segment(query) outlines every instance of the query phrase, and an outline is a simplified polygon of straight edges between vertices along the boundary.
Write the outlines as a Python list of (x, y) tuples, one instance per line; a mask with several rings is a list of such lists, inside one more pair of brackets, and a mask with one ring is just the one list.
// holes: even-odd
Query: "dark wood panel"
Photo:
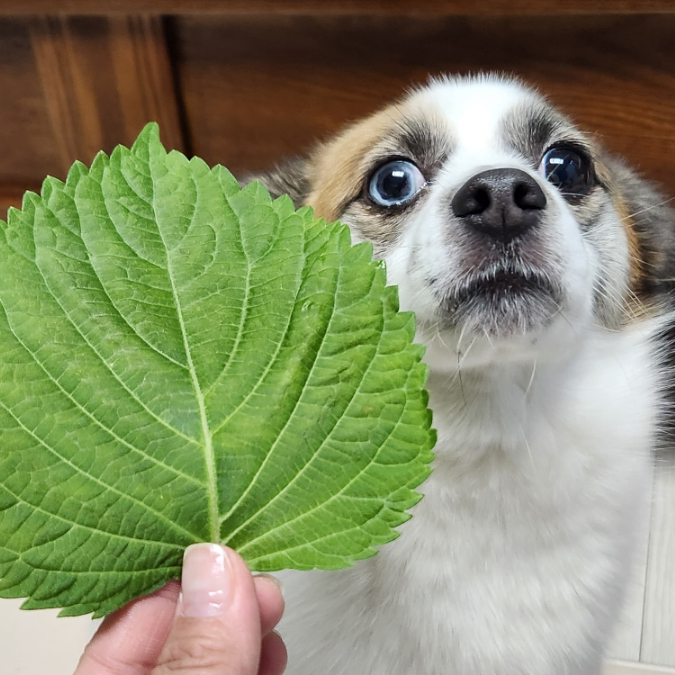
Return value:
[(0, 183), (16, 185), (32, 184), (48, 174), (58, 173), (61, 167), (57, 148), (48, 119), (26, 22), (21, 20), (0, 18), (0, 118)]
[(46, 175), (64, 178), (69, 167), (77, 159), (89, 163), (99, 150), (111, 151), (118, 143), (131, 144), (146, 121), (156, 120), (160, 123), (163, 140), (168, 147), (185, 149), (173, 77), (161, 17), (119, 16), (112, 17), (35, 17), (28, 19), (0, 19), (0, 158), (0, 217), (4, 217), (8, 205), (19, 205), (24, 189), (37, 189)]
[(429, 74), (496, 70), (516, 73), (541, 87), (583, 126), (602, 135), (608, 147), (623, 154), (675, 194), (675, 16), (587, 17), (457, 17), (453, 18), (351, 17), (292, 17), (260, 15), (247, 17), (179, 17), (174, 20), (173, 38), (194, 152), (211, 163), (222, 162), (238, 173), (265, 168), (285, 155), (303, 152), (316, 140), (332, 133), (347, 121), (364, 116), (400, 94), (408, 85), (424, 82)]
[(172, 74), (160, 18), (125, 16), (113, 17), (50, 17), (35, 17), (30, 23), (33, 46), (44, 91), (44, 100), (61, 158), (61, 174), (77, 159), (89, 164), (100, 149), (109, 152), (119, 143), (131, 144), (147, 121), (157, 121), (161, 124), (163, 140), (168, 147), (184, 149)]
[(11, 14), (59, 13), (82, 14), (136, 13), (183, 14), (213, 13), (217, 14), (238, 13), (324, 14), (329, 15), (417, 14), (470, 14), (493, 15), (605, 13), (674, 12), (675, 8), (674, 0), (420, 0), (56, 0), (1, 0), (0, 13)]

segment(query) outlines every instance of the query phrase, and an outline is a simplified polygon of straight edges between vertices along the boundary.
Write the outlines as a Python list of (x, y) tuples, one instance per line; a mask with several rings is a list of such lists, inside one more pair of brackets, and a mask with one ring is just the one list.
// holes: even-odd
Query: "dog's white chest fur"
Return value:
[(435, 471), (424, 487), (425, 496), (397, 540), (372, 558), (341, 572), (284, 573), (288, 611), (281, 629), (290, 651), (289, 675), (550, 675), (598, 673), (603, 644), (615, 620), (630, 562), (630, 541), (648, 497), (656, 383), (645, 337), (638, 334), (597, 334), (564, 367), (539, 365), (536, 372), (495, 372), (491, 380), (448, 383), (448, 378), (431, 376), (430, 391), (439, 438)]

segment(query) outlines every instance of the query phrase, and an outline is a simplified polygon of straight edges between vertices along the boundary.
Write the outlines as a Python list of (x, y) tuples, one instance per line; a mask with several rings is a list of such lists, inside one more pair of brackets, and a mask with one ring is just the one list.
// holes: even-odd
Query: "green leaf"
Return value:
[(90, 169), (76, 163), (64, 183), (48, 177), (40, 195), (27, 194), (21, 211), (11, 210), (0, 240), (0, 596), (27, 597), (24, 608), (62, 607), (62, 614), (105, 614), (179, 576), (184, 547), (199, 541), (221, 541), (239, 550), (253, 570), (340, 568), (376, 552), (374, 548), (394, 538), (419, 496), (414, 490), (428, 474), (433, 442), (420, 347), (413, 344), (414, 318), (398, 311), (396, 289), (385, 286), (385, 272), (364, 243), (351, 247), (347, 228), (315, 219), (308, 207), (295, 212), (288, 197), (273, 201), (257, 182), (241, 190), (228, 171), (162, 148), (156, 125), (148, 125), (131, 150), (119, 146), (110, 157), (99, 153)]

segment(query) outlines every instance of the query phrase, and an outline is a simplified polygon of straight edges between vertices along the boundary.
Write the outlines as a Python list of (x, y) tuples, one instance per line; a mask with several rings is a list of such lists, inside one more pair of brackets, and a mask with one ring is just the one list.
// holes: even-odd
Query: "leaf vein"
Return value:
[[(293, 523), (325, 507), (340, 497), (344, 496), (344, 492), (348, 489), (372, 466), (379, 463), (377, 460), (382, 448), (386, 444), (382, 443), (376, 452), (363, 469), (343, 486), (340, 490), (325, 501), (294, 517), (278, 526), (277, 531), (288, 526)], [(241, 553), (253, 544), (268, 535), (269, 533), (265, 532), (248, 541), (241, 547), (237, 550)], [(388, 440), (398, 428), (402, 425), (401, 419), (406, 409), (402, 408), (398, 419), (387, 435)], [(249, 518), (238, 528), (232, 534), (230, 538), (240, 530), (262, 510), (261, 509)], [(270, 504), (291, 485), (295, 481), (291, 481), (287, 486), (263, 507), (264, 509)], [(300, 472), (304, 472), (309, 463)], [(310, 462), (315, 458), (315, 454)]]
[[(79, 410), (113, 438), (119, 442), (130, 450), (135, 452), (146, 458), (155, 464), (166, 469), (175, 475), (183, 478), (203, 488), (202, 483), (194, 477), (184, 473), (156, 458), (117, 435), (114, 431), (104, 424), (84, 406), (69, 392), (61, 385), (60, 381), (51, 374), (37, 357), (17, 335), (13, 333), (15, 338), (49, 379), (75, 406)], [(190, 443), (196, 444), (194, 440), (190, 438)]]
[[(288, 420), (274, 442), (273, 446), (267, 454), (255, 476), (235, 505), (236, 507), (251, 490), (279, 444), (306, 390), (319, 358), (326, 336), (329, 332), (337, 313), (333, 311), (317, 351), (317, 356), (312, 365)], [(262, 511), (267, 508), (289, 489), (305, 472), (330, 439), (333, 431), (340, 421), (338, 418), (331, 429), (324, 437), (320, 444), (305, 464), (282, 489), (269, 499), (242, 523), (228, 536), (229, 540), (233, 537)], [(368, 365), (364, 370), (359, 383), (355, 388), (349, 401), (345, 408), (345, 414), (351, 404), (358, 393), (372, 366), (378, 355), (377, 348)], [(375, 275), (371, 282), (371, 290), (375, 280)], [(334, 292), (333, 297), (337, 298), (337, 292)], [(335, 286), (339, 285), (339, 276)], [(234, 507), (227, 514), (233, 513)]]
[(121, 491), (89, 473), (62, 455), (54, 448), (23, 424), (19, 417), (1, 400), (0, 405), (30, 437), (43, 447), (50, 453), (70, 467), (77, 473), (81, 474), (95, 483), (117, 495), (138, 505), (154, 515), (160, 520), (166, 523), (173, 529), (186, 535), (195, 542), (199, 539), (192, 533), (173, 521), (169, 520), (166, 516), (136, 498)]
[[(259, 478), (268, 464), (286, 430), (293, 419), (298, 406), (308, 386), (326, 338), (335, 315), (335, 294), (331, 313), (331, 317), (326, 326), (316, 353), (317, 355), (310, 368), (293, 407), (290, 411), (282, 429), (277, 436), (272, 446), (265, 456), (260, 466), (246, 488), (234, 504), (220, 520), (221, 525), (233, 513), (255, 486)], [(286, 335), (284, 333), (284, 338), (280, 341), (279, 346), (274, 355), (273, 361), (260, 379), (253, 391), (249, 395), (228, 418), (232, 417), (245, 403), (256, 390), (275, 362)], [(242, 526), (267, 506), (263, 506), (244, 522)], [(317, 453), (314, 453), (307, 463), (311, 463)], [(280, 492), (284, 491), (293, 481), (290, 481)], [(240, 528), (240, 527), (230, 534), (230, 539)], [(279, 493), (269, 501), (274, 501)], [(216, 432), (224, 425), (220, 424)], [(340, 282), (336, 281), (336, 285)]]
[[(106, 359), (92, 343), (55, 294), (49, 288), (47, 281), (44, 277), (46, 287), (68, 320), (75, 330), (103, 364), (113, 377), (132, 398), (137, 403), (154, 419), (168, 430), (190, 442), (197, 444), (197, 441), (171, 425), (164, 420), (147, 406), (126, 384), (117, 374)], [(134, 329), (115, 306), (116, 311), (133, 332), (138, 335)], [(104, 295), (112, 302), (103, 288)], [(148, 344), (140, 335), (139, 337), (144, 343)], [(184, 365), (178, 364), (184, 369), (186, 369)], [(160, 351), (160, 355), (164, 356)], [(147, 345), (153, 348), (152, 345)]]
[(169, 249), (164, 238), (157, 214), (153, 203), (153, 209), (157, 223), (157, 229), (163, 245), (167, 253), (167, 273), (175, 303), (176, 313), (180, 328), (186, 358), (198, 408), (201, 428), (204, 443), (203, 447), (207, 480), (206, 486), (209, 511), (210, 535), (213, 542), (219, 542), (217, 476), (215, 458), (211, 433), (209, 427), (204, 398), (193, 361), (186, 328), (182, 312), (182, 308), (173, 276), (171, 259), (168, 253)]
[[(279, 355), (283, 347), (290, 328), (293, 316), (293, 311), (288, 313), (288, 318), (282, 335), (275, 346), (273, 353), (268, 361), (267, 365), (259, 377), (255, 385), (236, 407), (229, 413), (225, 419), (220, 422), (213, 432), (214, 437), (248, 402), (257, 391), (276, 363)], [(297, 298), (302, 288), (302, 284), (300, 284), (296, 291), (293, 304), (297, 306)], [(209, 392), (221, 378), (224, 373), (224, 369), (209, 388)]]

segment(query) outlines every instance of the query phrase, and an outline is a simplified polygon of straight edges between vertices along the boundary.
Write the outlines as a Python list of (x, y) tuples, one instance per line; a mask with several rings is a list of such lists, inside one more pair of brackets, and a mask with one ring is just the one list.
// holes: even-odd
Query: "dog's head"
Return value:
[(353, 126), (320, 147), (308, 159), (291, 162), (260, 178), (274, 195), (289, 193), (298, 204), (310, 204), (321, 217), (341, 220), (350, 226), (355, 240), (372, 241), (376, 256), (385, 259), (389, 281), (398, 285), (402, 308), (417, 312), (418, 334), (427, 344), (431, 365), (454, 368), (463, 351), (473, 345), (469, 363), (556, 353), (590, 329), (617, 330), (641, 317), (672, 275), (675, 258), (675, 234), (662, 198), (620, 163), (608, 157), (590, 136), (582, 132), (538, 94), (518, 82), (495, 77), (438, 80)]

